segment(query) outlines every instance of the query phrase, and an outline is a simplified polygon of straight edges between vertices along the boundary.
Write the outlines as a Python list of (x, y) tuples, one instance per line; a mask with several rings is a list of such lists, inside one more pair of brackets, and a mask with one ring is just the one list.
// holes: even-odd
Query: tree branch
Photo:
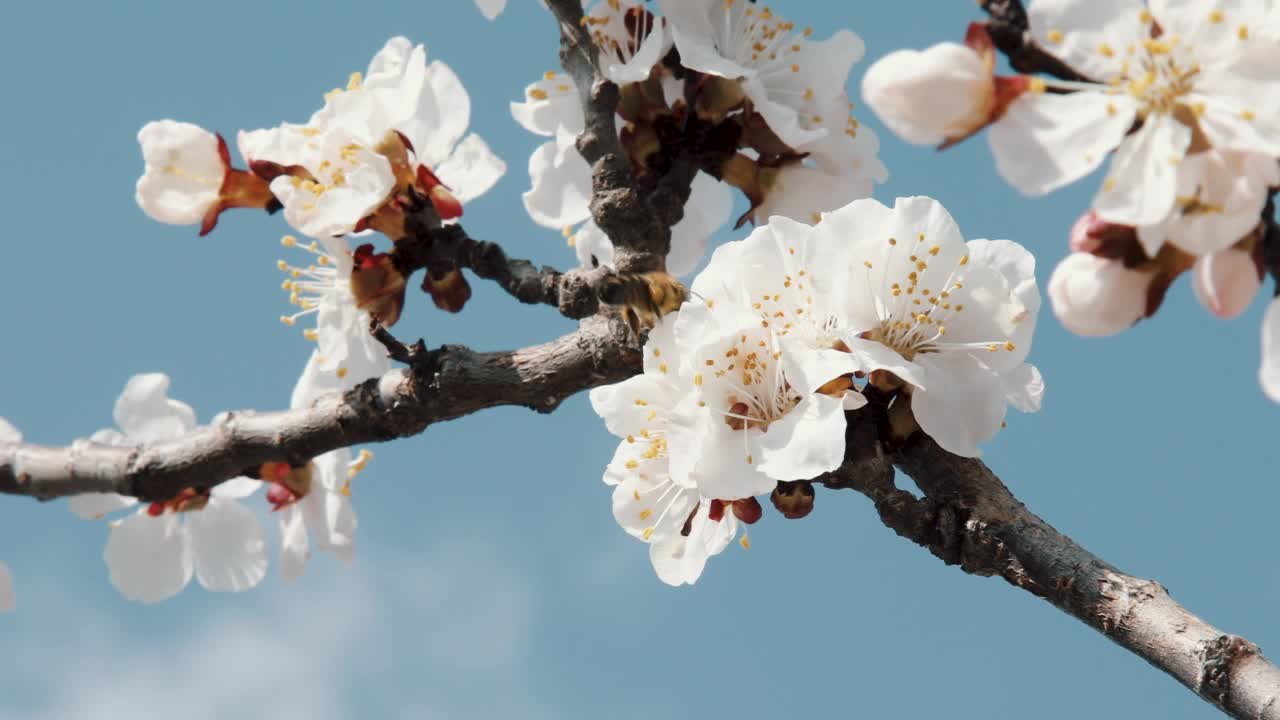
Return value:
[(577, 142), (578, 151), (592, 168), (593, 184), (591, 207), (593, 219), (618, 250), (616, 264), (620, 271), (639, 272), (661, 269), (670, 246), (670, 228), (647, 202), (636, 183), (629, 159), (620, 141), (615, 118), (619, 95), (618, 86), (604, 78), (597, 65), (597, 49), (586, 27), (580, 0), (548, 0), (547, 4), (558, 19), (561, 38), (560, 63), (578, 87), (585, 118), (585, 127)]
[(997, 49), (1007, 57), (1012, 67), (1019, 72), (1027, 74), (1044, 73), (1064, 80), (1086, 82), (1090, 80), (1044, 49), (1035, 41), (1030, 32), (1028, 16), (1021, 0), (980, 0), (980, 6), (991, 18), (985, 25)]
[(0, 446), (0, 493), (30, 496), (43, 500), (89, 492), (113, 492), (150, 501), (168, 500), (186, 487), (209, 488), (270, 460), (301, 463), (328, 451), (361, 443), (378, 442), (415, 435), (433, 424), (501, 405), (521, 405), (542, 413), (553, 411), (569, 396), (588, 388), (619, 381), (640, 371), (640, 357), (631, 347), (626, 326), (600, 317), (585, 320), (577, 331), (543, 345), (507, 352), (478, 352), (452, 344), (430, 351), (409, 369), (397, 369), (342, 394), (323, 397), (309, 408), (259, 414), (250, 411), (223, 414), (214, 423), (167, 442), (136, 447), (114, 447), (81, 440), (64, 449), (22, 444)]
[(450, 264), (470, 269), (477, 277), (493, 281), (522, 303), (551, 305), (569, 318), (582, 319), (596, 314), (599, 309), (597, 292), (602, 279), (611, 273), (606, 269), (574, 269), (563, 273), (550, 267), (537, 268), (527, 260), (510, 258), (498, 244), (471, 238), (461, 225), (430, 226), (418, 227), (410, 223), (410, 235), (397, 241), (395, 255), (398, 269), (407, 276), (419, 268), (427, 268), (439, 263)]
[[(1170, 675), (1204, 699), (1232, 716), (1254, 720), (1280, 718), (1280, 670), (1270, 663), (1253, 643), (1215, 628), (1176, 603), (1159, 583), (1126, 574), (1083, 548), (1028, 510), (980, 460), (952, 455), (920, 432), (894, 453), (884, 453), (875, 437), (872, 407), (851, 415), (849, 437), (862, 437), (858, 444), (850, 443), (853, 460), (822, 481), (829, 487), (855, 489), (871, 498), (884, 524), (951, 565), (978, 576), (996, 576), (1054, 605)], [(923, 499), (894, 486), (891, 463), (911, 476), (924, 494)]]

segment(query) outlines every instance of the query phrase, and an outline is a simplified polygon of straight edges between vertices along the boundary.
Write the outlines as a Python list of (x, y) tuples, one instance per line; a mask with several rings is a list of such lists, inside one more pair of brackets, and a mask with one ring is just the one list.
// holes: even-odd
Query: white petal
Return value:
[(306, 523), (301, 508), (296, 504), (280, 511), (281, 542), (280, 569), (282, 576), (287, 580), (295, 580), (302, 575), (310, 556), (310, 551)]
[(447, 185), (458, 200), (464, 204), (484, 194), (506, 173), (506, 164), (493, 153), (487, 145), (478, 135), (471, 134), (455, 147), (451, 155), (436, 168), (436, 173), (443, 183)]
[(0, 417), (0, 443), (19, 443), (22, 439), (22, 433), (8, 421), (4, 418)]
[(703, 172), (698, 172), (692, 184), (690, 197), (685, 207), (685, 214), (681, 221), (672, 227), (671, 247), (666, 259), (667, 271), (673, 275), (682, 276), (692, 272), (703, 259), (710, 236), (728, 221), (732, 211), (733, 196), (728, 185)]
[(513, 118), (528, 131), (547, 137), (555, 136), (562, 129), (574, 137), (583, 131), (584, 119), (578, 92), (572, 78), (562, 73), (552, 71), (548, 73), (544, 78), (528, 86), (525, 92), (525, 102), (511, 102), (510, 108)]
[(211, 493), (214, 497), (218, 497), (230, 499), (244, 499), (256, 492), (262, 485), (262, 481), (251, 478), (241, 476), (226, 481), (214, 487)]
[(983, 366), (975, 359), (964, 353), (924, 354), (918, 361), (926, 368), (929, 390), (917, 389), (912, 396), (912, 411), (921, 428), (945, 450), (961, 456), (976, 457), (981, 454), (977, 444), (991, 439), (999, 430), (1006, 411), (1006, 391), (1000, 377)]
[(13, 587), (13, 581), (11, 572), (8, 566), (4, 562), (0, 562), (0, 612), (9, 612), (16, 609), (16, 596)]
[(497, 16), (503, 12), (507, 4), (507, 0), (476, 0), (476, 3), (482, 14), (489, 20), (494, 20)]
[(187, 404), (167, 398), (167, 393), (170, 383), (168, 376), (161, 373), (146, 373), (132, 376), (114, 405), (113, 417), (118, 426), (126, 433), (131, 441), (137, 443), (148, 443), (172, 439), (194, 428), (196, 423), (194, 410)]
[(1262, 358), (1259, 373), (1260, 382), (1266, 395), (1274, 401), (1280, 402), (1280, 298), (1271, 301), (1264, 315), (1262, 326), (1261, 354)]
[(74, 496), (68, 499), (68, 506), (71, 511), (83, 519), (90, 520), (98, 520), (109, 514), (135, 505), (138, 501), (134, 498), (111, 493), (88, 493)]
[(131, 600), (147, 603), (156, 603), (174, 596), (184, 588), (192, 577), (193, 565), (187, 529), (181, 525), (176, 515), (170, 513), (154, 518), (141, 511), (121, 520), (112, 527), (104, 552), (104, 559), (109, 570), (111, 582), (123, 596)]
[(1175, 204), (1179, 168), (1191, 140), (1191, 129), (1167, 115), (1150, 115), (1138, 131), (1119, 146), (1107, 177), (1092, 204), (1099, 217), (1110, 222), (1138, 226), (1158, 223), (1169, 215)]
[(1081, 178), (1100, 166), (1110, 151), (1119, 145), (1133, 123), (1137, 109), (1136, 101), (1129, 97), (1098, 92), (1081, 91), (1067, 94), (1026, 93), (1010, 104), (1005, 114), (989, 128), (988, 137), (1000, 174), (1016, 189), (1029, 196), (1043, 195)]
[(260, 524), (254, 514), (237, 501), (214, 495), (204, 510), (187, 513), (187, 522), (190, 533), (192, 553), (196, 577), (202, 586), (211, 591), (236, 592), (247, 590), (257, 585), (266, 576), (267, 562), (266, 547)]
[(1007, 401), (1016, 409), (1025, 413), (1038, 412), (1041, 408), (1044, 391), (1044, 382), (1040, 372), (1035, 366), (1028, 363), (1024, 363), (1014, 370), (1000, 375), (1005, 387)]
[(572, 145), (566, 148), (555, 141), (549, 141), (537, 148), (531, 156), (528, 169), (532, 186), (523, 196), (524, 205), (531, 218), (540, 225), (558, 230), (578, 224), (590, 218), (591, 168)]
[(1120, 261), (1103, 259), (1087, 253), (1072, 253), (1056, 267), (1050, 279), (1047, 289), (1055, 315), (1068, 330), (1082, 336), (1104, 336), (1116, 334), (1128, 328), (1146, 316), (1147, 297), (1153, 275), (1126, 269)]
[(924, 370), (918, 364), (906, 360), (894, 350), (878, 342), (852, 337), (845, 340), (851, 349), (851, 353), (861, 368), (868, 372), (875, 370), (886, 370), (911, 385), (921, 388), (926, 386), (926, 376)]
[(699, 457), (692, 476), (703, 496), (729, 501), (769, 493), (776, 485), (777, 479), (764, 473), (761, 464), (765, 455), (762, 445), (765, 433), (758, 429), (732, 430), (722, 417), (709, 416), (704, 420), (707, 424), (705, 433), (701, 438)]
[[(1141, 19), (1145, 8), (1142, 0), (1108, 0), (1104, 2), (1093, 0), (1034, 0), (1027, 9), (1032, 33), (1043, 48), (1096, 82), (1107, 82), (1120, 74), (1126, 48), (1150, 36), (1147, 26)], [(1102, 47), (1110, 47), (1111, 53), (1103, 52)]]
[(809, 479), (838, 468), (844, 461), (846, 425), (842, 399), (819, 394), (809, 396), (782, 418), (771, 424), (760, 440), (760, 445), (764, 452), (760, 467), (765, 474), (777, 480), (794, 480)]

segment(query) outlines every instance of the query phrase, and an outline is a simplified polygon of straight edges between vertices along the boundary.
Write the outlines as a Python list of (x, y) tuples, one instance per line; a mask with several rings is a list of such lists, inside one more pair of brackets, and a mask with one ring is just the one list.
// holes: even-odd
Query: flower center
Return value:
[[(993, 340), (972, 338), (962, 342), (946, 341), (947, 323), (957, 321), (965, 311), (965, 276), (969, 269), (969, 254), (960, 257), (945, 275), (929, 269), (943, 249), (938, 245), (927, 245), (922, 231), (911, 245), (892, 237), (887, 240), (890, 250), (884, 261), (890, 269), (884, 272), (880, 288), (876, 288), (871, 274), (875, 266), (869, 259), (863, 262), (866, 272), (866, 285), (876, 312), (878, 324), (863, 332), (859, 337), (881, 343), (909, 361), (922, 354), (950, 351), (967, 351), (982, 350), (993, 352), (1016, 350), (1014, 343), (1003, 338)], [(907, 254), (904, 263), (901, 256)]]
[(724, 4), (723, 23), (718, 29), (721, 33), (718, 44), (722, 53), (744, 67), (755, 67), (762, 72), (789, 67), (791, 72), (799, 72), (800, 66), (794, 62), (794, 57), (803, 47), (804, 39), (812, 35), (812, 28), (806, 28), (797, 36), (794, 23), (776, 16), (768, 6), (760, 7), (754, 3), (741, 0), (722, 0)]
[[(1181, 98), (1193, 90), (1195, 80), (1200, 71), (1189, 46), (1182, 42), (1178, 36), (1146, 38), (1141, 43), (1125, 47), (1126, 58), (1122, 66), (1122, 74), (1112, 82), (1118, 89), (1131, 95), (1141, 103), (1139, 116), (1144, 117), (1150, 114), (1170, 114), (1174, 112)], [(1109, 47), (1105, 43), (1101, 51), (1105, 56)]]
[[(709, 386), (714, 394), (709, 404), (731, 429), (748, 433), (752, 430), (767, 431), (770, 424), (789, 413), (802, 399), (786, 379), (781, 364), (783, 352), (767, 328), (763, 328), (740, 334), (735, 341), (721, 352), (703, 359), (703, 371), (694, 375), (694, 382), (697, 387)], [(753, 463), (753, 457), (748, 453), (746, 462)]]
[[(597, 47), (621, 63), (627, 63), (653, 31), (659, 21), (651, 12), (639, 5), (631, 5), (623, 12), (620, 0), (606, 0), (611, 13), (603, 15), (589, 15), (584, 17), (583, 22), (589, 26), (591, 35)], [(620, 13), (622, 22), (614, 22)]]

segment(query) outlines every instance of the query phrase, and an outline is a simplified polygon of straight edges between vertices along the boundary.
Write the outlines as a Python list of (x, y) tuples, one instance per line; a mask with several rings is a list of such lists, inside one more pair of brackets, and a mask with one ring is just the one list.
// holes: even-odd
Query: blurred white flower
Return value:
[[(104, 553), (112, 584), (128, 599), (151, 603), (167, 599), (182, 590), (194, 576), (202, 586), (211, 591), (242, 591), (254, 587), (266, 574), (267, 558), (261, 528), (252, 512), (237, 502), (255, 492), (262, 483), (242, 476), (220, 484), (206, 495), (190, 489), (167, 501), (154, 503), (110, 524), (111, 531)], [(112, 414), (119, 429), (109, 428), (92, 435), (93, 442), (115, 445), (143, 445), (175, 439), (195, 428), (195, 414), (188, 404), (168, 398), (169, 377), (158, 373), (133, 375), (117, 400)], [(92, 493), (70, 497), (69, 508), (84, 519), (96, 519), (138, 504), (136, 499), (114, 494)]]

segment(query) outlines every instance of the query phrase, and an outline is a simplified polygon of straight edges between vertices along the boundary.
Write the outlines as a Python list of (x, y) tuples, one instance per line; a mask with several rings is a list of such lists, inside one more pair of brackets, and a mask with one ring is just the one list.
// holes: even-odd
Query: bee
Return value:
[(606, 277), (598, 291), (600, 301), (610, 305), (623, 306), (623, 316), (633, 333), (638, 337), (642, 329), (652, 328), (662, 316), (677, 310), (689, 298), (689, 291), (674, 277), (664, 272), (657, 271), (646, 273), (621, 273)]

